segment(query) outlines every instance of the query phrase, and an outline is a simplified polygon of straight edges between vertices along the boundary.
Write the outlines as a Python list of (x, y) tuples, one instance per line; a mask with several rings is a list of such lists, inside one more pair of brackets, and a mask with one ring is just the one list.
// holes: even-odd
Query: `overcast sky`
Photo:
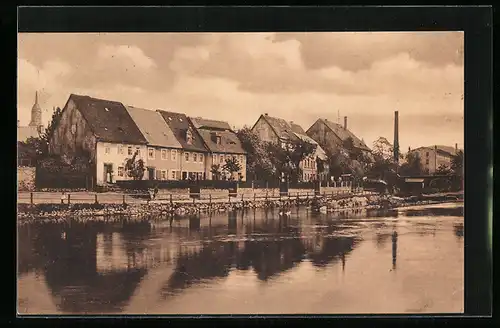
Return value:
[(67, 97), (72, 93), (119, 101), (129, 105), (153, 109), (166, 109), (185, 113), (189, 116), (225, 120), (235, 127), (252, 126), (261, 114), (268, 113), (299, 124), (306, 130), (319, 117), (335, 121), (348, 115), (348, 127), (369, 145), (381, 135), (393, 142), (394, 111), (399, 109), (401, 149), (437, 144), (463, 147), (463, 99), (464, 77), (462, 32), (368, 33), (322, 33), (147, 33), (141, 34), (112, 33), (92, 34), (18, 34), (18, 117), (22, 126), (29, 123), (35, 90), (39, 90), (39, 102), (44, 110), (43, 117), (45, 125), (50, 118), (54, 106), (64, 107)]

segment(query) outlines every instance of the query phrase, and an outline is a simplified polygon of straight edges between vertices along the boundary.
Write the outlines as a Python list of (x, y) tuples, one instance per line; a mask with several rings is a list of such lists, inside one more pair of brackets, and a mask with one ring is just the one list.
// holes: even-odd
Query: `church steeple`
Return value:
[(35, 98), (35, 102), (32, 108), (31, 113), (31, 120), (29, 124), (29, 126), (31, 126), (39, 128), (42, 124), (42, 110), (39, 104), (38, 103), (38, 93), (36, 90)]

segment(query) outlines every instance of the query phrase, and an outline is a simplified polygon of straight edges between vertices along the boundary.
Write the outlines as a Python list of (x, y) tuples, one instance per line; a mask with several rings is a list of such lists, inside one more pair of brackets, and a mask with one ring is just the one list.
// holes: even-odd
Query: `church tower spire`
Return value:
[(32, 108), (31, 113), (31, 120), (29, 124), (29, 126), (31, 126), (39, 128), (42, 124), (42, 110), (39, 104), (38, 103), (38, 93), (36, 90), (35, 97), (35, 102)]

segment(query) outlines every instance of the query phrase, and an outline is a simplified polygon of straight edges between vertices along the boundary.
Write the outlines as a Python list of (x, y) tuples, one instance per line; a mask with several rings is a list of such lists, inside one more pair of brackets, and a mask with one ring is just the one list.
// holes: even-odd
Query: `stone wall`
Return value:
[(34, 167), (18, 167), (17, 170), (17, 181), (18, 179), (17, 185), (18, 191), (34, 191), (35, 189), (35, 184), (36, 168)]

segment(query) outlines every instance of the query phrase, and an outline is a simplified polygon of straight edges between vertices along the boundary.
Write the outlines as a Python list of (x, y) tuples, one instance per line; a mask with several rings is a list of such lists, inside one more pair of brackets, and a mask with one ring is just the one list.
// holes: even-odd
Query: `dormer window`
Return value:
[(186, 131), (186, 141), (188, 144), (192, 144), (193, 138), (192, 133), (189, 129), (187, 130)]
[(105, 109), (104, 107), (105, 111), (109, 112), (109, 110), (106, 106)]
[(221, 136), (216, 136), (216, 142), (219, 146), (222, 142), (221, 139)]

